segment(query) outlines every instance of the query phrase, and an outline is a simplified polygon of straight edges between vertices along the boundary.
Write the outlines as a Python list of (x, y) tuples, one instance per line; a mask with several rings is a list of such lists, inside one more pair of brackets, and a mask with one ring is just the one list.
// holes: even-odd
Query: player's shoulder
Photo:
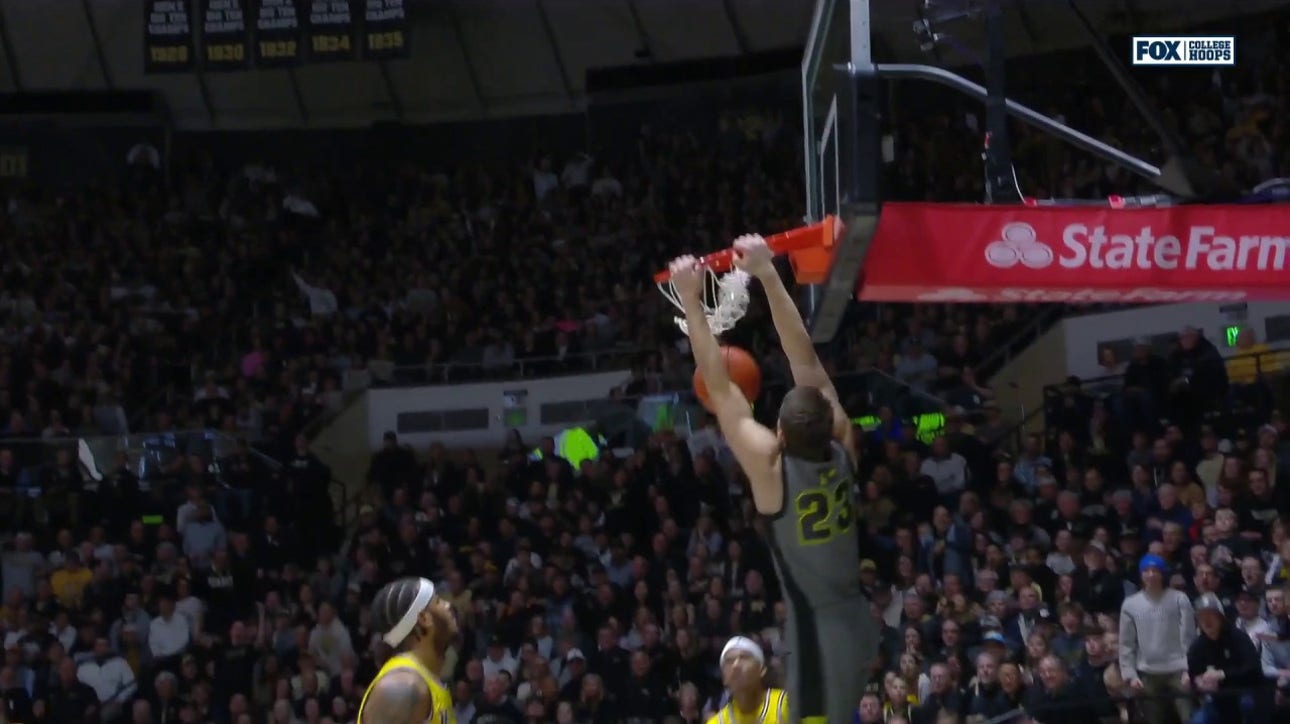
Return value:
[(418, 724), (428, 718), (434, 707), (434, 692), (419, 672), (411, 668), (395, 668), (381, 674), (372, 684), (362, 710), (361, 724), (372, 722), (395, 724)]
[(724, 708), (721, 710), (719, 710), (711, 716), (706, 720), (705, 724), (722, 724), (721, 719), (721, 712)]

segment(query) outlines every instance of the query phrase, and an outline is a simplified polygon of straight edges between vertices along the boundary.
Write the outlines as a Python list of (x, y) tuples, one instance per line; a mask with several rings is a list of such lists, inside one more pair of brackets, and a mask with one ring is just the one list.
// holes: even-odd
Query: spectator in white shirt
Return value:
[(333, 676), (339, 675), (343, 659), (354, 654), (351, 636), (347, 628), (336, 616), (335, 610), (331, 604), (324, 602), (318, 607), (318, 620), (309, 636), (309, 651), (320, 666)]
[(489, 642), (486, 656), (482, 663), (485, 681), (504, 671), (513, 677), (518, 669), (518, 662), (504, 644), (499, 637), (494, 636)]
[(166, 659), (180, 655), (186, 650), (191, 641), (188, 621), (185, 617), (176, 613), (174, 599), (168, 595), (162, 595), (159, 599), (159, 615), (151, 621), (148, 631), (148, 646), (154, 658), (158, 660)]
[(579, 152), (567, 161), (562, 171), (561, 178), (562, 185), (568, 189), (584, 188), (588, 185), (594, 160), (591, 156), (585, 153)]
[(147, 141), (143, 141), (132, 146), (127, 153), (127, 164), (133, 166), (144, 166), (155, 170), (159, 170), (161, 166), (161, 153), (156, 147)]
[[(206, 502), (204, 495), (200, 486), (196, 485), (189, 485), (186, 490), (187, 500), (179, 506), (176, 516), (175, 529), (176, 533), (182, 536), (187, 523), (196, 517), (199, 507)], [(217, 519), (212, 512), (212, 519)]]
[(175, 583), (176, 595), (176, 612), (186, 620), (189, 626), (190, 637), (195, 637), (199, 631), (205, 609), (205, 605), (203, 601), (192, 594), (191, 584), (187, 578), (179, 578)]
[(1260, 611), (1262, 602), (1259, 596), (1249, 589), (1245, 589), (1238, 594), (1235, 600), (1236, 615), (1235, 620), (1235, 627), (1248, 635), (1257, 651), (1262, 655), (1264, 636), (1271, 636), (1274, 640), (1277, 634), (1268, 621), (1260, 616)]
[(206, 377), (204, 385), (195, 392), (194, 397), (194, 401), (199, 402), (206, 400), (229, 400), (230, 396), (227, 390), (218, 384), (213, 374), (208, 373)]
[(968, 467), (965, 459), (960, 455), (951, 451), (946, 437), (938, 436), (933, 442), (930, 456), (920, 464), (920, 474), (930, 477), (935, 483), (938, 492), (943, 499), (956, 496), (965, 489), (968, 481)]
[(531, 576), (537, 571), (542, 571), (543, 561), (541, 557), (532, 551), (532, 543), (527, 539), (520, 539), (515, 556), (510, 559), (504, 569), (503, 577), (504, 585), (513, 585), (519, 578)]
[(603, 167), (602, 172), (597, 179), (593, 182), (591, 191), (594, 196), (604, 196), (621, 197), (623, 193), (622, 183), (614, 177), (608, 167)]
[(302, 699), (305, 695), (308, 688), (312, 687), (319, 691), (326, 691), (330, 684), (330, 679), (327, 673), (318, 667), (313, 656), (306, 652), (299, 657), (297, 664), (299, 671), (290, 681), (293, 698)]
[(71, 623), (69, 615), (66, 611), (58, 611), (53, 622), (50, 626), (50, 634), (63, 645), (64, 649), (71, 649), (75, 642), (78, 634), (77, 628)]
[(1071, 555), (1072, 537), (1071, 532), (1066, 529), (1057, 529), (1054, 539), (1054, 550), (1047, 556), (1046, 563), (1047, 567), (1059, 576), (1071, 575), (1076, 571), (1076, 565)]
[(550, 158), (542, 158), (532, 172), (532, 179), (535, 199), (540, 203), (552, 191), (559, 187), (559, 179), (552, 170), (552, 164)]
[(109, 641), (105, 638), (100, 638), (95, 641), (93, 657), (81, 663), (77, 671), (77, 679), (93, 689), (102, 708), (102, 720), (113, 721), (120, 713), (124, 702), (131, 700), (137, 688), (135, 676), (127, 662), (112, 650)]

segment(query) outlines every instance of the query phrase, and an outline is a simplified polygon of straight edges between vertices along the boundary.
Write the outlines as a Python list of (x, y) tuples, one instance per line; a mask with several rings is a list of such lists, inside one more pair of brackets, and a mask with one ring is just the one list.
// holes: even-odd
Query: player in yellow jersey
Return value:
[(382, 632), (383, 639), (396, 652), (381, 668), (367, 689), (359, 708), (357, 724), (456, 724), (450, 692), (438, 678), (445, 652), (459, 631), (451, 605), (446, 599), (436, 596), (434, 584), (423, 578), (410, 577), (397, 580), (383, 587), (372, 601), (373, 626)]
[(723, 648), (720, 661), (723, 684), (729, 692), (729, 701), (714, 715), (708, 719), (707, 724), (789, 724), (789, 708), (785, 691), (766, 685), (768, 671), (763, 650), (757, 643), (743, 636), (734, 636)]

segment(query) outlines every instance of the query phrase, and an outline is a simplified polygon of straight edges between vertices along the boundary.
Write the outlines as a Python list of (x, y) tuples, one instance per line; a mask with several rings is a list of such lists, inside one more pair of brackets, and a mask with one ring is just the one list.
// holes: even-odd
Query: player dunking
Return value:
[(372, 603), (373, 625), (382, 632), (384, 641), (395, 649), (395, 654), (382, 666), (365, 693), (358, 711), (357, 724), (456, 724), (450, 692), (439, 680), (438, 673), (442, 667), (444, 654), (457, 632), (457, 624), (449, 602), (436, 596), (433, 583), (423, 578), (407, 577), (387, 584), (375, 596)]
[(794, 382), (779, 408), (777, 429), (773, 431), (754, 421), (750, 404), (725, 371), (720, 347), (706, 320), (702, 302), (704, 274), (695, 257), (683, 256), (670, 265), (671, 278), (683, 303), (692, 352), (707, 386), (709, 401), (727, 442), (749, 480), (755, 509), (769, 519), (768, 540), (789, 613), (786, 629), (788, 701), (795, 720), (809, 724), (850, 722), (862, 693), (877, 645), (877, 630), (860, 587), (858, 540), (853, 526), (854, 440), (851, 425), (839, 403), (837, 392), (819, 360), (793, 300), (773, 266), (772, 254), (761, 236), (747, 235), (735, 240), (736, 266), (761, 280)]

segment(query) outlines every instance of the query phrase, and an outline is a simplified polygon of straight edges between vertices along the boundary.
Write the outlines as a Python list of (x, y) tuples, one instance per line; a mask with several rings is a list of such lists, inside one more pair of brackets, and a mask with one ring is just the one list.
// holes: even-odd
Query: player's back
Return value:
[(789, 709), (786, 692), (782, 689), (770, 688), (766, 690), (762, 705), (756, 713), (750, 714), (741, 714), (735, 710), (733, 702), (728, 702), (719, 709), (717, 713), (707, 719), (706, 724), (789, 724)]
[(390, 658), (382, 667), (369, 685), (360, 704), (356, 724), (391, 724), (386, 722), (369, 721), (364, 719), (363, 710), (368, 698), (381, 680), (392, 671), (407, 670), (418, 674), (429, 692), (431, 699), (430, 713), (423, 724), (457, 724), (453, 707), (451, 694), (446, 687), (413, 656), (406, 654), (399, 654)]
[(811, 609), (837, 602), (852, 600), (861, 595), (859, 579), (859, 543), (855, 528), (854, 465), (845, 448), (836, 441), (831, 443), (829, 459), (814, 461), (784, 455), (780, 461), (784, 498), (784, 509), (769, 520), (768, 541), (788, 605), (797, 609)]

